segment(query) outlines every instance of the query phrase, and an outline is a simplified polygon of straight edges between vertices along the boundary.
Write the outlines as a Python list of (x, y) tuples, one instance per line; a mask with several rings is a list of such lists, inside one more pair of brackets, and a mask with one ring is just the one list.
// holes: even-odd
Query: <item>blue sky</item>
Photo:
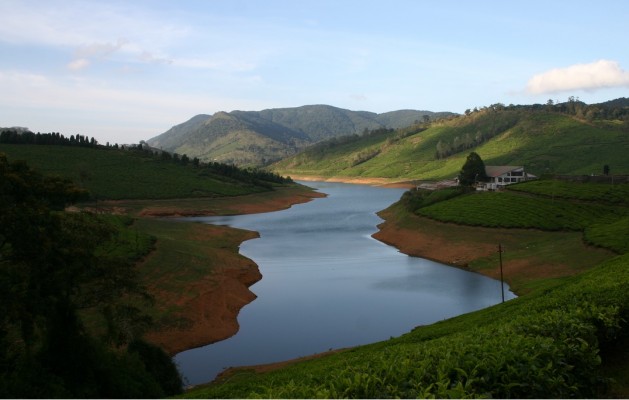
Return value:
[(549, 99), (564, 101), (571, 95), (591, 104), (629, 95), (629, 2), (625, 0), (577, 1), (422, 1), (232, 0), (18, 1), (0, 0), (0, 126), (25, 126), (34, 131), (93, 136), (100, 142), (133, 143), (155, 136), (197, 114), (320, 104), (379, 113), (401, 109), (459, 112), (496, 103), (513, 104), (545, 103)]

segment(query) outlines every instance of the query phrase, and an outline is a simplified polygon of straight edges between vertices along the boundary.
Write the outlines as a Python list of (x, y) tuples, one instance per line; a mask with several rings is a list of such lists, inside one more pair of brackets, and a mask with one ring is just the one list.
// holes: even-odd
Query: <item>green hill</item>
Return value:
[(10, 161), (23, 160), (30, 166), (44, 174), (58, 176), (69, 179), (89, 190), (94, 199), (154, 199), (227, 196), (239, 195), (270, 190), (277, 182), (272, 182), (272, 176), (265, 180), (267, 174), (259, 174), (224, 165), (196, 166), (192, 163), (175, 162), (170, 156), (157, 157), (149, 152), (99, 147), (95, 148), (72, 146), (15, 144), (0, 143), (0, 153), (5, 153)]
[(271, 166), (272, 170), (291, 175), (308, 175), (332, 177), (378, 177), (400, 180), (411, 179), (436, 180), (455, 177), (471, 151), (476, 151), (487, 165), (523, 165), (533, 174), (540, 175), (549, 173), (572, 174), (601, 174), (605, 164), (610, 165), (612, 174), (629, 174), (629, 124), (620, 118), (626, 118), (626, 108), (621, 110), (615, 115), (606, 115), (597, 107), (601, 117), (588, 118), (561, 111), (562, 104), (550, 109), (540, 106), (494, 106), (449, 119), (376, 135), (367, 135), (338, 139), (316, 145), (290, 158), (281, 161)]
[(204, 161), (217, 161), (242, 165), (260, 166), (292, 155), (312, 144), (325, 139), (361, 133), (366, 130), (385, 128), (397, 128), (410, 125), (416, 121), (439, 118), (453, 113), (434, 113), (429, 111), (403, 110), (380, 114), (358, 111), (352, 111), (325, 105), (310, 105), (300, 107), (272, 109), (260, 111), (244, 111), (220, 112), (213, 115), (198, 115), (188, 121), (173, 127), (168, 131), (147, 141), (150, 146), (199, 158)]

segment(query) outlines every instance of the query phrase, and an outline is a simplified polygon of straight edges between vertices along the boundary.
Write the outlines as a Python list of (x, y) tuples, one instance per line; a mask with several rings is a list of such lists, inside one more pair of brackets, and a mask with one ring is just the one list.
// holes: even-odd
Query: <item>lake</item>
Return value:
[[(284, 210), (270, 213), (234, 216), (185, 218), (191, 220), (258, 231), (261, 237), (241, 244), (240, 253), (255, 261), (264, 277), (250, 288), (259, 297), (243, 308), (238, 317), (240, 328), (237, 334), (226, 340), (180, 353), (174, 359), (189, 385), (210, 382), (226, 367), (270, 363), (335, 349), (376, 342), (406, 333), (415, 327), (494, 305), (501, 301), (501, 282), (480, 275), (420, 258), (410, 257), (372, 238), (382, 220), (376, 214), (399, 199), (405, 190), (325, 182), (303, 182), (329, 196)], [(505, 286), (505, 300), (516, 297)]]

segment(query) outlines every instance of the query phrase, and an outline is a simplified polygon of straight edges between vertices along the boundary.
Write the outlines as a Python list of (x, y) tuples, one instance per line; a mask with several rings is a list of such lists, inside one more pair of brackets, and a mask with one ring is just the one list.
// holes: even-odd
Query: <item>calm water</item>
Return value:
[[(485, 277), (420, 258), (409, 257), (370, 237), (382, 220), (375, 214), (399, 199), (404, 190), (335, 183), (306, 182), (329, 196), (277, 212), (242, 216), (193, 218), (198, 221), (259, 231), (261, 238), (243, 242), (240, 253), (258, 263), (263, 279), (250, 288), (259, 297), (241, 310), (239, 317), (240, 331), (232, 338), (207, 346), (180, 353), (174, 358), (189, 385), (209, 382), (226, 367), (268, 363), (304, 356), (332, 349), (376, 342), (408, 332), (414, 327), (493, 305), (501, 301), (500, 282)], [(505, 286), (505, 298), (515, 297)]]

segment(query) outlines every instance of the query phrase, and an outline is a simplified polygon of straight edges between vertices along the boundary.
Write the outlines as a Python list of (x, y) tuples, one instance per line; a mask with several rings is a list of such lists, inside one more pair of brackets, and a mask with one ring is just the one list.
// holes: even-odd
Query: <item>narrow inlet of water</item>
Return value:
[[(199, 217), (186, 219), (258, 231), (261, 238), (244, 242), (239, 252), (257, 263), (264, 278), (250, 288), (259, 297), (243, 308), (238, 317), (240, 329), (236, 335), (223, 341), (177, 354), (175, 360), (187, 384), (194, 385), (211, 381), (223, 370), (229, 367), (270, 363), (309, 355), (330, 350), (376, 342), (409, 332), (412, 328), (497, 304), (501, 301), (501, 282), (480, 275), (420, 258), (407, 256), (371, 237), (382, 220), (375, 214), (399, 199), (405, 190), (325, 182), (303, 182), (329, 196), (281, 211), (259, 214), (222, 217)], [(505, 299), (516, 297), (505, 286)]]

